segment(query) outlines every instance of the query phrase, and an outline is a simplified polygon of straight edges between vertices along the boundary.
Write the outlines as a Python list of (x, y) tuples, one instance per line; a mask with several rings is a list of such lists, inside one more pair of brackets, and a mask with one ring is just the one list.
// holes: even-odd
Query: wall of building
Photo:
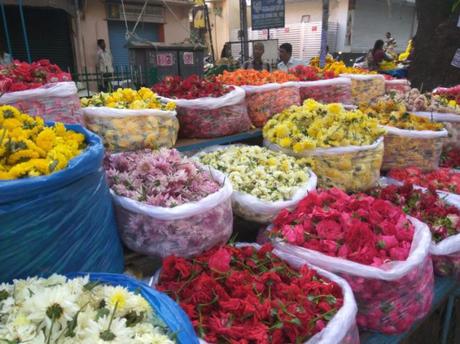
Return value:
[(384, 39), (385, 32), (390, 31), (395, 38), (398, 44), (397, 50), (401, 51), (405, 49), (407, 42), (414, 33), (416, 29), (415, 8), (413, 4), (404, 4), (392, 2), (390, 9), (386, 1), (376, 0), (357, 0), (353, 16), (352, 35), (352, 52), (366, 52), (373, 46), (375, 41), (379, 39)]
[(175, 16), (166, 8), (165, 11), (165, 19), (164, 32), (165, 42), (170, 43), (179, 43), (190, 37), (189, 12), (190, 8), (186, 6), (180, 6), (169, 5), (170, 9), (174, 12)]
[(334, 0), (330, 2), (330, 22), (334, 22), (338, 23), (337, 39), (336, 46), (336, 51), (344, 51), (346, 47), (346, 33), (347, 29), (348, 7), (348, 0)]

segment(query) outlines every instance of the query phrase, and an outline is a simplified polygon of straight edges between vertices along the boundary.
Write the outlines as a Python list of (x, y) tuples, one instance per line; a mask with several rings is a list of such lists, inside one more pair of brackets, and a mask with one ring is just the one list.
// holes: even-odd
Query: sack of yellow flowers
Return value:
[(82, 102), (84, 126), (102, 137), (105, 147), (110, 151), (130, 151), (148, 148), (155, 149), (162, 147), (172, 147), (176, 143), (179, 127), (179, 123), (176, 117), (175, 104), (171, 102), (163, 104), (158, 96), (148, 88), (142, 88), (138, 91), (131, 89), (119, 89), (111, 93), (99, 93), (88, 99), (83, 97)]
[(352, 100), (354, 104), (358, 104), (362, 102), (370, 102), (379, 97), (385, 95), (385, 79), (383, 75), (375, 74), (340, 74), (340, 77), (346, 77), (351, 79), (351, 83)]
[(77, 271), (100, 271), (123, 272), (123, 256), (115, 222), (109, 190), (101, 167), (104, 150), (100, 138), (78, 125), (64, 125), (60, 123), (46, 125), (42, 118), (29, 116), (10, 106), (0, 106), (0, 261), (0, 282), (39, 274), (62, 273)]
[(432, 122), (426, 118), (419, 117), (406, 111), (404, 104), (394, 102), (395, 101), (380, 101), (370, 104), (361, 104), (360, 109), (371, 117), (375, 118), (386, 131), (384, 142), (385, 147), (382, 170), (386, 171), (394, 168), (417, 167), (425, 171), (430, 171), (438, 168), (444, 140), (448, 136), (448, 132), (443, 128), (443, 124)]
[(376, 185), (380, 176), (380, 171), (383, 155), (383, 143), (382, 136), (385, 131), (378, 126), (378, 121), (370, 118), (359, 111), (346, 111), (341, 104), (334, 104), (323, 105), (309, 98), (301, 107), (294, 106), (273, 117), (263, 129), (264, 143), (270, 149), (283, 152), (296, 157), (308, 157), (312, 159), (312, 169), (318, 177), (318, 183), (320, 187), (337, 187), (350, 192), (356, 192), (366, 190)]
[(443, 146), (447, 148), (452, 147), (460, 147), (460, 114), (452, 113), (428, 112), (414, 112), (414, 115), (425, 118), (429, 119), (430, 121), (442, 123), (448, 132), (448, 137), (444, 139), (444, 144)]

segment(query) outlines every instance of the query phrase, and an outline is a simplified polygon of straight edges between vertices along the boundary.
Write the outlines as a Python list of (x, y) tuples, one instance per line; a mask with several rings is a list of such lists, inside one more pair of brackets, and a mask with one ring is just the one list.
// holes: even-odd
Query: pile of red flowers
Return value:
[(389, 177), (411, 184), (418, 185), (426, 188), (430, 188), (438, 190), (460, 194), (460, 173), (457, 173), (449, 168), (440, 168), (431, 172), (424, 172), (418, 168), (414, 167), (410, 167), (410, 168), (390, 170), (388, 174)]
[(387, 80), (394, 80), (397, 79), (392, 76), (387, 74), (383, 74), (383, 75), (386, 81)]
[(327, 71), (328, 70), (322, 70), (316, 67), (312, 66), (307, 66), (299, 65), (290, 69), (288, 73), (295, 75), (299, 81), (312, 81), (325, 79), (329, 79), (337, 77), (337, 73), (331, 70)]
[(442, 154), (440, 163), (441, 167), (452, 168), (456, 169), (460, 168), (460, 149), (458, 148), (452, 148)]
[(401, 186), (391, 185), (384, 188), (378, 188), (371, 190), (370, 194), (376, 198), (387, 200), (401, 207), (405, 213), (416, 218), (425, 223), (429, 226), (432, 233), (433, 241), (438, 242), (452, 235), (460, 234), (460, 210), (454, 206), (447, 205), (438, 195), (435, 190), (430, 189), (425, 192), (419, 189), (414, 189), (413, 185), (409, 184)]
[(152, 90), (161, 96), (178, 99), (193, 99), (207, 97), (219, 97), (228, 93), (235, 88), (231, 86), (226, 86), (220, 82), (215, 80), (209, 80), (203, 79), (196, 75), (193, 75), (185, 79), (182, 79), (178, 76), (167, 76), (162, 82), (155, 84), (152, 88)]
[(0, 66), (0, 92), (2, 93), (20, 91), (38, 88), (46, 84), (51, 83), (71, 80), (70, 74), (62, 71), (57, 65), (51, 64), (49, 60), (43, 59), (30, 64), (28, 63), (15, 60), (12, 64)]
[(331, 189), (326, 191), (311, 193), (299, 203), (293, 211), (285, 210), (281, 211), (275, 220), (270, 236), (280, 238), (290, 244), (321, 252), (330, 256), (339, 257), (366, 265), (379, 266), (389, 261), (394, 260), (405, 261), (408, 256), (415, 229), (402, 210), (389, 202), (366, 195), (349, 195), (338, 189)]
[(434, 94), (444, 97), (449, 100), (454, 100), (458, 103), (460, 104), (460, 84), (453, 87), (447, 88), (442, 88), (442, 87), (435, 89)]
[(199, 336), (210, 343), (271, 343), (276, 344), (305, 342), (316, 333), (322, 330), (343, 304), (343, 297), (341, 289), (337, 284), (318, 275), (315, 271), (303, 265), (298, 271), (292, 268), (273, 253), (271, 245), (264, 245), (258, 250), (252, 246), (236, 247), (230, 245), (215, 248), (196, 258), (187, 260), (176, 256), (170, 256), (164, 260), (157, 289), (165, 292), (179, 303), (189, 316)]

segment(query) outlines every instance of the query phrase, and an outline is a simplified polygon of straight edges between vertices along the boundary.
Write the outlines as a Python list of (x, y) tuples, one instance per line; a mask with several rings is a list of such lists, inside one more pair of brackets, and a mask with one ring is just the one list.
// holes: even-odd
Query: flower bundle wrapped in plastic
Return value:
[(227, 85), (233, 85), (240, 86), (246, 91), (246, 101), (248, 110), (248, 114), (254, 126), (261, 127), (275, 114), (292, 105), (300, 105), (300, 99), (299, 89), (293, 81), (297, 81), (297, 76), (280, 71), (276, 71), (271, 73), (267, 71), (243, 70), (238, 70), (234, 72), (225, 72), (216, 79)]
[(66, 129), (62, 123), (57, 123), (51, 126), (46, 126), (42, 118), (36, 116), (35, 118), (23, 113), (16, 108), (8, 105), (0, 106), (0, 180), (7, 180), (44, 175), (47, 175), (65, 169), (71, 159), (78, 155), (85, 146), (85, 136), (79, 133)]
[(388, 176), (394, 179), (404, 182), (428, 188), (432, 188), (446, 192), (460, 194), (460, 172), (455, 171), (448, 168), (440, 168), (431, 172), (425, 172), (416, 167), (408, 167), (410, 168), (396, 169), (389, 170)]
[(394, 168), (399, 168), (415, 166), (427, 171), (436, 169), (439, 165), (439, 161), (443, 145), (443, 140), (448, 134), (441, 123), (432, 122), (426, 119), (407, 112), (404, 104), (389, 100), (386, 101), (381, 100), (372, 104), (361, 104), (360, 109), (365, 113), (374, 118), (378, 119), (380, 124), (383, 125), (387, 132), (384, 139), (385, 147), (382, 169), (387, 170)]
[(379, 97), (385, 95), (385, 80), (383, 76), (379, 74), (370, 74), (366, 75), (360, 74), (340, 74), (340, 77), (346, 77), (351, 79), (351, 86), (352, 100), (354, 104), (358, 104), (363, 102), (367, 103), (373, 101)]
[(331, 342), (343, 344), (354, 344), (359, 342), (355, 321), (356, 307), (351, 290), (344, 280), (332, 274), (311, 267), (291, 256), (273, 249), (269, 244), (264, 246), (240, 244), (235, 247), (230, 245), (215, 248), (191, 260), (170, 256), (163, 261), (163, 267), (156, 277), (156, 288), (177, 300), (191, 319), (198, 335), (208, 343), (219, 343), (225, 341), (231, 343), (245, 342), (282, 344), (287, 343), (304, 343)]
[(204, 150), (196, 156), (200, 162), (218, 170), (227, 175), (234, 189), (233, 198), (233, 208), (235, 213), (247, 220), (263, 223), (267, 223), (274, 219), (279, 211), (285, 208), (292, 207), (310, 191), (316, 187), (316, 176), (298, 161), (294, 158), (278, 152), (274, 152), (258, 146), (215, 146)]
[(381, 199), (387, 200), (402, 208), (405, 213), (418, 219), (428, 225), (432, 234), (433, 242), (430, 251), (432, 255), (434, 270), (435, 273), (442, 276), (446, 276), (453, 275), (456, 279), (460, 278), (460, 202), (449, 202), (449, 199), (443, 199), (437, 194), (435, 189), (429, 189), (425, 191), (416, 188), (411, 184), (407, 183), (401, 186), (391, 185), (371, 190), (370, 194), (374, 197)]
[(405, 332), (419, 319), (426, 315), (430, 309), (433, 296), (433, 272), (429, 252), (431, 236), (427, 226), (415, 219), (407, 218), (402, 210), (389, 202), (364, 195), (348, 195), (336, 188), (318, 193), (313, 192), (300, 202), (294, 211), (285, 210), (280, 213), (269, 230), (277, 248), (303, 259), (311, 264), (338, 274), (347, 280), (351, 286), (358, 303), (358, 324), (363, 328), (390, 334)]
[(167, 77), (160, 83), (153, 86), (152, 89), (160, 95), (165, 102), (171, 101), (176, 103), (177, 107), (178, 118), (180, 123), (180, 131), (179, 136), (187, 138), (209, 138), (230, 135), (249, 130), (252, 125), (247, 113), (247, 107), (245, 103), (245, 91), (239, 87), (227, 86), (216, 80), (205, 80), (193, 75), (184, 80), (179, 77)]
[[(98, 274), (70, 278), (55, 274), (47, 278), (32, 277), (25, 280), (15, 280), (10, 284), (1, 284), (0, 289), (0, 337), (4, 342), (62, 343), (129, 343), (138, 344), (147, 343), (170, 344), (178, 343), (174, 331), (178, 328), (185, 333), (187, 323), (182, 313), (172, 301), (160, 293), (146, 293), (146, 287), (123, 276)], [(162, 318), (170, 314), (158, 314), (162, 307), (178, 317), (178, 320), (167, 319), (175, 328), (171, 329)], [(197, 343), (196, 338), (190, 337), (190, 343)]]
[(404, 95), (410, 91), (411, 89), (410, 82), (406, 79), (395, 79), (391, 80), (385, 79), (385, 93), (388, 94), (399, 94)]
[(179, 124), (176, 117), (175, 106), (174, 102), (162, 103), (157, 95), (148, 88), (142, 88), (138, 91), (131, 89), (120, 89), (111, 93), (100, 93), (88, 99), (84, 97), (81, 101), (85, 126), (103, 138), (105, 147), (111, 151), (124, 151), (137, 150), (146, 148), (155, 149), (162, 147), (172, 147), (176, 142), (179, 128)]
[(324, 105), (309, 99), (300, 107), (294, 106), (273, 117), (266, 125), (263, 132), (265, 143), (270, 149), (283, 151), (287, 154), (299, 157), (311, 157), (313, 161), (313, 169), (319, 179), (319, 185), (323, 187), (339, 187), (349, 191), (361, 191), (375, 186), (380, 176), (380, 169), (383, 153), (383, 145), (381, 137), (385, 132), (378, 125), (378, 121), (370, 118), (359, 111), (346, 111), (341, 104), (334, 104)]
[[(449, 101), (455, 101), (456, 104), (460, 104), (460, 84), (455, 86), (447, 88), (443, 87), (439, 87), (433, 90), (433, 94), (435, 95), (439, 95), (443, 97)], [(454, 103), (451, 104), (454, 105)]]
[(161, 149), (156, 151), (125, 152), (107, 157), (105, 164), (109, 185), (112, 190), (119, 229), (122, 239), (128, 247), (135, 251), (151, 255), (164, 257), (171, 254), (183, 256), (193, 256), (217, 244), (226, 242), (232, 234), (233, 217), (230, 198), (232, 193), (231, 185), (221, 173), (207, 169), (180, 155), (176, 150)]
[(30, 64), (28, 63), (15, 60), (10, 64), (0, 66), (0, 104), (6, 104), (14, 106), (27, 114), (39, 116), (49, 121), (59, 121), (67, 123), (78, 123), (81, 119), (81, 113), (78, 95), (76, 86), (69, 73), (63, 72), (57, 65), (51, 64), (49, 60), (39, 60)]

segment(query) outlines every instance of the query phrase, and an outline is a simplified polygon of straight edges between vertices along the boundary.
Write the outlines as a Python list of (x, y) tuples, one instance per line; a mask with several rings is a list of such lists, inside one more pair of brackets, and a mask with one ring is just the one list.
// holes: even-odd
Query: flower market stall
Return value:
[[(423, 94), (410, 88), (411, 84), (328, 60), (323, 69), (314, 58), (311, 65), (280, 72), (236, 70), (204, 79), (195, 75), (182, 79), (171, 75), (157, 84), (111, 90), (80, 100), (83, 126), (70, 124), (75, 115), (58, 117), (37, 105), (28, 115), (20, 105), (0, 105), (0, 296), (0, 342), (17, 343), (208, 344), (338, 344), (372, 343), (369, 338), (386, 338), (392, 343), (414, 330), (459, 287), (460, 273), (460, 150), (457, 144), (458, 87), (437, 89)], [(46, 92), (49, 98), (53, 88), (70, 82), (69, 76), (45, 61), (28, 64), (17, 63), (0, 69), (1, 100), (21, 92)]]

